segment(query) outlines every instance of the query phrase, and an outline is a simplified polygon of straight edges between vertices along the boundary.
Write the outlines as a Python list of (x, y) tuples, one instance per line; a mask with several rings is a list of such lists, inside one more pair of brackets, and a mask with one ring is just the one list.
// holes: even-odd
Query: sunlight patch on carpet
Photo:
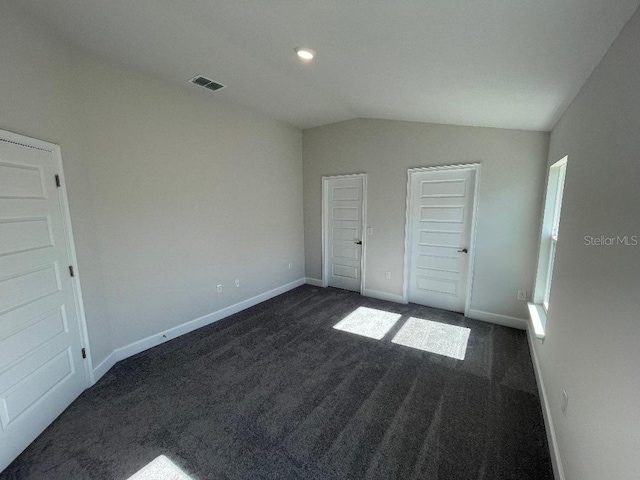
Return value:
[(161, 454), (129, 478), (128, 480), (194, 480), (168, 458)]
[(410, 317), (394, 337), (392, 343), (414, 348), (433, 353), (446, 356), (460, 360), (464, 360), (470, 331), (468, 328), (421, 319), (413, 317)]
[(339, 330), (379, 340), (383, 338), (399, 319), (402, 315), (366, 307), (359, 307), (339, 322), (333, 328)]

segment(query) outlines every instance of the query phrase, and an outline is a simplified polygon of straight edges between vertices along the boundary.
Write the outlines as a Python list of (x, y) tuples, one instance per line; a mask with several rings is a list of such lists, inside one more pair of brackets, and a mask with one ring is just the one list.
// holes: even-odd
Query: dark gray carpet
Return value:
[[(25, 452), (0, 474), (1, 479), (35, 478), (60, 479), (126, 479), (161, 454), (165, 455), (195, 479), (374, 479), (553, 479), (539, 400), (525, 332), (467, 319), (461, 315), (414, 305), (401, 305), (368, 298), (344, 291), (303, 286), (250, 309), (118, 363), (96, 385), (82, 394)], [(462, 361), (394, 344), (389, 341), (409, 315), (471, 328), (466, 358)], [(336, 330), (331, 327), (360, 305), (403, 314), (397, 325), (380, 341)]]

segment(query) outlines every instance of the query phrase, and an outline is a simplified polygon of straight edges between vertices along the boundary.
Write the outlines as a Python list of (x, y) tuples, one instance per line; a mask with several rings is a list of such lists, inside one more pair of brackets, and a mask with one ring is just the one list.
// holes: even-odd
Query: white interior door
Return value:
[(364, 175), (340, 177), (330, 177), (324, 179), (325, 225), (325, 265), (324, 265), (326, 284), (335, 287), (360, 292), (361, 288), (363, 245), (363, 212), (365, 188)]
[(463, 313), (466, 301), (471, 248), (471, 233), (473, 221), (476, 175), (476, 167), (429, 169), (410, 171), (408, 227), (409, 239), (409, 279), (408, 298), (410, 302)]
[(56, 184), (57, 152), (17, 143), (5, 140), (9, 133), (0, 131), (0, 472), (48, 426), (87, 386), (82, 354), (82, 345), (71, 276), (68, 246), (69, 239), (66, 235), (61, 196)]

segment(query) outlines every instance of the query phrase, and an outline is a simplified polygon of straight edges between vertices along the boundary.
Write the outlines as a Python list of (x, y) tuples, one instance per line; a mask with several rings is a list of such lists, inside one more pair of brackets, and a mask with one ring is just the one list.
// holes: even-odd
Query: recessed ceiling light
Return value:
[(309, 61), (313, 59), (316, 55), (316, 53), (314, 50), (304, 47), (297, 47), (296, 46), (295, 51), (299, 58), (304, 61)]

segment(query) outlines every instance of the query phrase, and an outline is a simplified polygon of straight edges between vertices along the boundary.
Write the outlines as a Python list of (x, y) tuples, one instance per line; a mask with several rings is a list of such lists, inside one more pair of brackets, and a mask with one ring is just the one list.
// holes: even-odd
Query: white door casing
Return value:
[(480, 164), (410, 169), (408, 175), (405, 264), (405, 301), (467, 314), (470, 306), (475, 230), (475, 216)]
[(365, 246), (363, 229), (366, 222), (366, 174), (323, 177), (323, 286), (331, 286), (354, 291), (362, 293), (363, 283)]
[[(0, 130), (0, 472), (48, 426), (87, 386), (90, 378), (90, 361), (83, 359), (82, 348), (88, 349), (81, 296), (77, 277), (72, 278), (70, 267), (76, 265), (59, 148), (55, 145)], [(61, 182), (57, 187), (56, 174)]]

